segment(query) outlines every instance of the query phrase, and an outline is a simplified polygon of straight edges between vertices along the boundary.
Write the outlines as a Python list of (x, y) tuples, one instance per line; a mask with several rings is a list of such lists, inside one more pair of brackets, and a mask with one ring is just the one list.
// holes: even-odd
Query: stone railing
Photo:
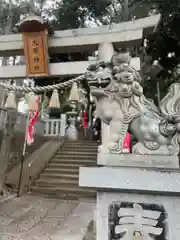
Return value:
[[(27, 121), (27, 115), (19, 114), (19, 112), (17, 118), (15, 128), (16, 131), (24, 132), (26, 127)], [(35, 130), (35, 134), (43, 136), (44, 135), (45, 123), (44, 121), (39, 118), (36, 122), (34, 126)]]
[(44, 136), (59, 136), (60, 134), (61, 120), (59, 119), (47, 119), (49, 120), (45, 120), (45, 125)]
[[(4, 160), (7, 164), (7, 170), (8, 172), (13, 168), (20, 163), (21, 158), (23, 150), (23, 147), (25, 139), (25, 135), (27, 120), (27, 116), (16, 112), (12, 113), (11, 111), (11, 116), (9, 120), (7, 118), (7, 111), (1, 110), (0, 113), (0, 148), (1, 152), (5, 151), (3, 155), (5, 159)], [(60, 119), (53, 120), (55, 119), (42, 120), (38, 118), (34, 126), (35, 131), (34, 138), (34, 143), (31, 145), (26, 147), (25, 159), (37, 149), (41, 147), (46, 141), (48, 141), (47, 137), (52, 137), (59, 138), (65, 136), (66, 120), (66, 115), (61, 117), (61, 121)], [(10, 119), (10, 123), (14, 123), (14, 133), (10, 136), (5, 134), (6, 130), (5, 131), (5, 126)]]
[(44, 136), (47, 137), (63, 137), (65, 136), (66, 126), (66, 115), (64, 114), (62, 114), (60, 119), (48, 119), (44, 120)]
[[(14, 129), (14, 134), (13, 132), (11, 136), (5, 134), (5, 123), (7, 124), (8, 121), (7, 116), (8, 113), (5, 111), (1, 111), (0, 114), (0, 145), (1, 151), (5, 151), (3, 155), (6, 159), (4, 160), (8, 163), (7, 170), (7, 171), (11, 170), (13, 167), (20, 163), (21, 158), (22, 154), (25, 137), (26, 126), (27, 120), (27, 115), (24, 115), (16, 112), (12, 113), (11, 114), (11, 123), (15, 122)], [(26, 154), (25, 156), (26, 158), (33, 152), (37, 149), (47, 140), (44, 135), (44, 128), (45, 122), (40, 119), (38, 119), (35, 124), (35, 129), (34, 142), (31, 146), (27, 146), (26, 149)]]

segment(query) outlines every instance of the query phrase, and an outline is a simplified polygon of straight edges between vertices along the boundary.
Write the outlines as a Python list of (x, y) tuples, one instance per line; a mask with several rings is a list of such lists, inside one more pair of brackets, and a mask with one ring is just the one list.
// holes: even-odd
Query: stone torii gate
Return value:
[[(98, 55), (100, 60), (106, 60), (102, 58), (107, 49), (100, 48), (103, 43), (111, 43), (113, 48), (116, 50), (120, 48), (135, 47), (140, 45), (142, 41), (142, 38), (152, 33), (160, 18), (160, 14), (142, 19), (127, 22), (118, 24), (114, 24), (107, 26), (103, 26), (95, 28), (83, 28), (53, 32), (52, 27), (40, 17), (30, 15), (15, 25), (15, 31), (22, 34), (17, 34), (0, 36), (0, 57), (17, 56), (24, 56), (25, 54), (26, 65), (4, 66), (0, 66), (0, 80), (11, 79), (18, 79), (18, 86), (20, 82), (19, 79), (45, 77), (57, 78), (70, 77), (76, 77), (85, 73), (89, 65), (93, 61), (85, 61), (53, 63), (49, 64), (48, 55), (54, 53), (59, 53), (88, 52), (90, 56), (94, 50), (101, 49), (102, 56)], [(135, 68), (136, 70), (140, 70), (140, 62), (139, 58), (132, 58), (131, 63)], [(0, 98), (3, 98), (3, 94), (1, 94)], [(3, 100), (4, 99), (0, 99), (2, 104)]]
[[(49, 54), (54, 53), (63, 53), (82, 52), (86, 51), (91, 55), (92, 52), (98, 49), (99, 44), (103, 42), (111, 42), (116, 50), (117, 49), (122, 47), (135, 46), (141, 45), (142, 37), (152, 33), (160, 18), (160, 14), (155, 16), (147, 17), (142, 19), (131, 21), (125, 23), (115, 24), (93, 28), (82, 28), (70, 30), (57, 31), (49, 37), (44, 35), (47, 39), (47, 46)], [(23, 56), (25, 51), (25, 55), (27, 55), (27, 44), (23, 41), (25, 41), (32, 36), (29, 32), (23, 39), (21, 34), (17, 34), (0, 36), (0, 57), (15, 56)], [(85, 73), (90, 61), (79, 61), (77, 62), (68, 62), (48, 64), (48, 73), (44, 74), (44, 76), (58, 77), (62, 78), (65, 76), (77, 76)], [(4, 80), (7, 79), (23, 79), (32, 74), (27, 74), (26, 67), (25, 65), (20, 65), (16, 66), (0, 66), (0, 79)], [(36, 32), (41, 31), (42, 27), (47, 30), (48, 26), (38, 17), (37, 16), (25, 19), (16, 26), (20, 32), (24, 32), (34, 31), (33, 29), (29, 30), (24, 23), (27, 22), (34, 28)], [(49, 33), (52, 33), (52, 29), (48, 29)], [(40, 75), (36, 74), (36, 78)], [(41, 78), (42, 74), (40, 74)]]

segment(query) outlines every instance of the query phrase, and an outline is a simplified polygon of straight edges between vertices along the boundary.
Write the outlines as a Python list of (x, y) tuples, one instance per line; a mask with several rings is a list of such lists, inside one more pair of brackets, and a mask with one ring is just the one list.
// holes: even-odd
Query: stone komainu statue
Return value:
[(101, 145), (100, 151), (106, 153), (111, 152), (118, 153), (122, 153), (123, 140), (127, 131), (129, 131), (137, 137), (137, 143), (133, 146), (132, 153), (137, 154), (172, 155), (178, 155), (180, 149), (179, 145), (180, 141), (180, 83), (175, 83), (171, 85), (166, 96), (162, 100), (160, 104), (160, 111), (154, 104), (154, 103), (146, 98), (143, 93), (143, 89), (141, 85), (141, 78), (139, 72), (134, 69), (131, 65), (131, 59), (128, 54), (114, 54), (110, 63), (101, 61), (90, 65), (86, 76), (89, 82), (93, 80), (103, 81), (107, 80), (108, 84), (103, 88), (99, 88), (91, 87), (91, 95), (95, 98), (97, 110), (97, 114), (105, 124), (109, 124), (109, 134), (107, 143)]

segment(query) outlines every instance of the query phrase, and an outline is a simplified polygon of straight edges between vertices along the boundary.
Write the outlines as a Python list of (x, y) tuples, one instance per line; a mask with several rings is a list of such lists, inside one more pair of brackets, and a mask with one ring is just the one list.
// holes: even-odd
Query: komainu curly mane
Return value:
[(160, 109), (162, 114), (166, 116), (170, 115), (175, 116), (180, 115), (180, 83), (174, 83), (169, 87), (167, 95), (161, 100), (160, 105)]

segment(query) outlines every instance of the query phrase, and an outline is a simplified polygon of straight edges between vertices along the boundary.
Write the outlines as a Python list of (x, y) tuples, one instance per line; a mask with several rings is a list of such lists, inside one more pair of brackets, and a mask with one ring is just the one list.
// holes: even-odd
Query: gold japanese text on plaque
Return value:
[(48, 58), (47, 39), (47, 31), (45, 30), (40, 32), (22, 33), (24, 44), (24, 50), (26, 61), (26, 72), (27, 76), (32, 77), (44, 76), (48, 76), (49, 75), (48, 62)]

